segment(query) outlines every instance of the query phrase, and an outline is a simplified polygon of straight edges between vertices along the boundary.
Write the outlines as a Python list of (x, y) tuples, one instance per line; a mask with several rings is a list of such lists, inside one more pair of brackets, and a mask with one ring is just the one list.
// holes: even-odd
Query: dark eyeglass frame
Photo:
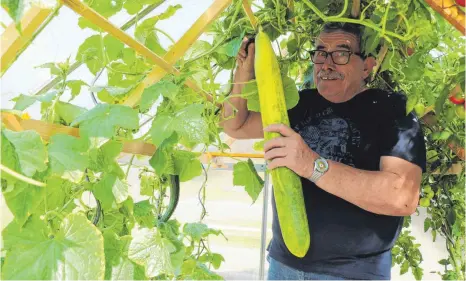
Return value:
[[(328, 52), (324, 50), (312, 50), (308, 51), (310, 55), (311, 61), (315, 64), (324, 64), (330, 53), (330, 56), (334, 64), (339, 65), (345, 65), (349, 63), (352, 54), (359, 56), (363, 59), (365, 58), (363, 54), (359, 52), (354, 52), (346, 50), (337, 50), (330, 52)], [(339, 63), (335, 62), (333, 55), (333, 54), (337, 52), (341, 53), (342, 52), (350, 54), (348, 55), (346, 63)], [(321, 52), (325, 53), (325, 60), (322, 62), (318, 62), (316, 63), (314, 60), (314, 56), (316, 52)]]

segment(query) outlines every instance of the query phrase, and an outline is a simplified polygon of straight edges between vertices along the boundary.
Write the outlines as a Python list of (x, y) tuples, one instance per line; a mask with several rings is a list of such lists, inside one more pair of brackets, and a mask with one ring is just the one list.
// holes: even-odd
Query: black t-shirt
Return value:
[[(322, 157), (360, 169), (375, 171), (379, 170), (380, 158), (384, 156), (393, 156), (401, 158), (420, 166), (425, 172), (426, 158), (426, 151), (422, 129), (416, 116), (411, 113), (406, 115), (406, 99), (403, 94), (391, 93), (376, 89), (368, 89), (344, 103), (332, 103), (323, 98), (316, 90), (305, 90), (300, 92), (300, 100), (297, 106), (288, 112), (291, 127), (300, 134), (308, 145)], [(276, 211), (275, 200), (272, 196), (273, 210), (273, 238), (268, 248), (271, 257), (289, 266), (303, 271), (323, 273), (354, 279), (389, 279), (391, 267), (391, 250), (401, 230), (403, 217), (381, 215), (369, 212), (321, 189), (307, 179), (302, 178), (303, 191), (311, 238), (310, 249), (304, 258), (297, 258), (289, 252), (283, 241)]]

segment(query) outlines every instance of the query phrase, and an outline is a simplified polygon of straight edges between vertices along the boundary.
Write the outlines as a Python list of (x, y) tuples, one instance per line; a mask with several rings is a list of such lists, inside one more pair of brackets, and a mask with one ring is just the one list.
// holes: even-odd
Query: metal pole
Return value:
[(267, 223), (268, 198), (269, 172), (268, 174), (267, 169), (265, 169), (264, 185), (263, 190), (263, 202), (262, 219), (261, 240), (260, 259), (259, 280), (264, 280), (265, 255), (266, 245)]

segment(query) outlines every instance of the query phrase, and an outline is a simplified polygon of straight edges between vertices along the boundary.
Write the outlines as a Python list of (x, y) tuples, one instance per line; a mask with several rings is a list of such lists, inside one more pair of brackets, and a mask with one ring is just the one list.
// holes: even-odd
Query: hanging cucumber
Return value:
[[(272, 170), (271, 173), (274, 186), (273, 188), (279, 221), (284, 241), (287, 247), (292, 254), (298, 257), (304, 257), (308, 250), (310, 245), (310, 236), (300, 177), (291, 170), (285, 167), (280, 167)], [(255, 72), (258, 88), (263, 128), (273, 124), (281, 123), (290, 126), (289, 122), (285, 100), (283, 84), (277, 59), (273, 49), (269, 38), (265, 32), (260, 28), (258, 33), (255, 38)], [(271, 132), (265, 132), (265, 141), (281, 136), (277, 133)]]
[(170, 197), (169, 203), (167, 207), (163, 213), (158, 218), (159, 222), (164, 222), (168, 221), (174, 212), (177, 206), (179, 200), (180, 186), (179, 176), (177, 175), (168, 175), (169, 179)]

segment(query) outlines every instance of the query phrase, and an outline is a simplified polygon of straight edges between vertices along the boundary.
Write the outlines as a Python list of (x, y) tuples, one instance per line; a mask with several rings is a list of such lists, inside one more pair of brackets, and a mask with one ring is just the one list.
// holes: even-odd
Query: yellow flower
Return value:
[(30, 115), (26, 112), (22, 114), (21, 117), (23, 120), (27, 120), (31, 119)]

